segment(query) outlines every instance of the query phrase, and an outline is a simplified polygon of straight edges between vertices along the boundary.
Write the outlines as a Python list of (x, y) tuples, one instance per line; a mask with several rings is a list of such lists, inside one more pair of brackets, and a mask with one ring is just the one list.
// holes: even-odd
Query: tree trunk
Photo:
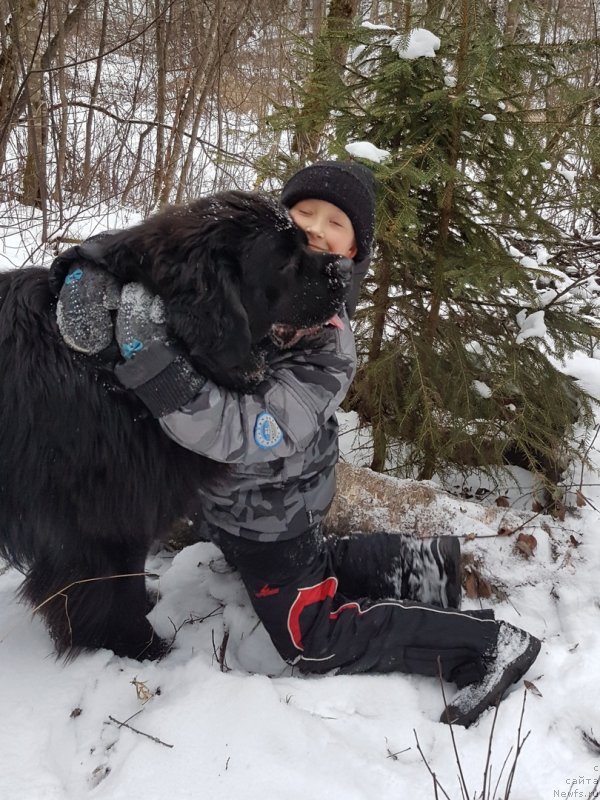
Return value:
[(23, 0), (19, 3), (9, 3), (9, 27), (3, 29), (0, 59), (0, 163), (4, 163), (8, 142), (18, 119), (27, 113), (28, 125), (28, 146), (23, 181), (23, 194), (24, 202), (38, 206), (42, 205), (46, 190), (45, 181), (45, 170), (46, 160), (43, 152), (46, 136), (46, 101), (43, 88), (43, 75), (50, 67), (57, 54), (60, 41), (67, 37), (77, 23), (90, 0), (80, 0), (73, 10), (57, 23), (57, 32), (50, 40), (45, 52), (41, 50), (42, 32), (48, 21), (48, 8), (37, 0)]
[(410, 3), (403, 0), (391, 0), (388, 4), (388, 9), (386, 15), (386, 21), (390, 26), (394, 26), (401, 29), (404, 25), (405, 19), (405, 6), (410, 5)]
[(94, 124), (94, 106), (97, 100), (100, 86), (104, 57), (110, 0), (104, 0), (101, 25), (100, 37), (98, 45), (98, 57), (96, 61), (96, 65), (94, 79), (90, 95), (90, 108), (86, 122), (86, 128), (84, 154), (84, 160), (82, 172), (82, 183), (84, 191), (89, 190), (91, 182), (91, 172), (92, 144)]
[(313, 41), (315, 44), (321, 35), (323, 27), (323, 21), (325, 9), (325, 5), (324, 0), (313, 0), (313, 23), (312, 27)]
[(44, 152), (44, 115), (47, 111), (43, 91), (43, 78), (41, 67), (40, 49), (41, 27), (46, 19), (38, 20), (37, 0), (30, 0), (21, 9), (22, 14), (18, 40), (19, 56), (24, 74), (29, 74), (24, 89), (27, 111), (27, 150), (23, 177), (22, 204), (42, 209), (45, 198), (45, 185), (44, 174), (46, 161)]
[(521, 8), (523, 0), (509, 0), (507, 10), (504, 38), (507, 43), (510, 43), (514, 42), (520, 20)]
[[(377, 262), (375, 278), (377, 288), (374, 293), (373, 300), (374, 307), (372, 336), (369, 347), (367, 363), (372, 364), (379, 358), (384, 340), (385, 328), (390, 301), (389, 295), (392, 284), (392, 270), (393, 256), (386, 244), (382, 243), (380, 256)], [(372, 404), (368, 412), (372, 427), (373, 435), (373, 456), (370, 469), (381, 473), (385, 468), (387, 452), (387, 440), (384, 421), (376, 399), (369, 397), (368, 403)]]
[[(68, 141), (67, 133), (69, 109), (67, 97), (66, 78), (64, 69), (49, 73), (49, 96), (52, 108), (54, 108), (54, 96), (58, 93), (58, 110), (50, 114), (48, 124), (53, 139), (56, 164), (56, 171), (53, 200), (58, 205), (59, 219), (59, 225), (62, 226), (64, 221), (63, 212), (63, 189), (65, 181)], [(64, 37), (61, 35), (58, 53), (59, 64), (65, 62), (65, 46)], [(60, 31), (60, 22), (58, 22), (59, 29)]]
[(218, 35), (219, 25), (223, 11), (224, 0), (219, 0), (212, 13), (208, 32), (205, 41), (201, 37), (201, 20), (194, 14), (198, 36), (197, 44), (193, 57), (194, 63), (187, 77), (185, 87), (179, 103), (178, 111), (171, 135), (165, 159), (166, 167), (158, 202), (159, 208), (168, 203), (175, 183), (175, 176), (183, 148), (183, 136), (191, 116), (194, 111), (204, 82), (206, 89), (207, 74), (218, 57)]
[[(454, 207), (455, 178), (451, 178), (446, 183), (443, 189), (435, 251), (435, 261), (430, 309), (427, 317), (424, 334), (427, 349), (433, 349), (437, 334), (441, 308), (445, 293), (445, 280), (447, 245)], [(467, 56), (473, 25), (474, 10), (473, 5), (474, 0), (462, 0), (461, 17), (462, 31), (457, 58), (457, 94), (466, 90), (468, 84), (467, 65)], [(447, 162), (452, 171), (457, 169), (459, 160), (463, 113), (460, 109), (454, 108), (452, 112), (451, 136), (447, 156)], [(435, 472), (437, 461), (435, 442), (431, 439), (423, 443), (424, 460), (419, 476), (421, 480), (430, 480)]]
[(299, 156), (302, 163), (316, 160), (319, 156), (321, 141), (331, 110), (329, 98), (332, 88), (339, 84), (346, 61), (348, 46), (345, 38), (358, 7), (358, 0), (332, 0), (325, 26), (315, 42), (314, 66), (306, 84), (306, 96), (302, 115), (293, 139), (292, 148)]
[[(5, 164), (6, 149), (16, 116), (14, 101), (17, 90), (19, 68), (16, 49), (13, 36), (8, 25), (2, 25), (0, 40), (0, 165)], [(11, 27), (14, 31), (15, 20), (13, 19)]]
[(200, 96), (197, 101), (192, 126), (190, 141), (178, 184), (176, 202), (181, 203), (184, 198), (184, 194), (193, 163), (199, 127), (204, 113), (209, 92), (214, 85), (220, 69), (222, 59), (234, 43), (240, 24), (245, 17), (250, 7), (252, 0), (245, 0), (244, 4), (236, 8), (236, 16), (228, 21), (228, 26), (223, 31), (219, 31), (217, 37), (217, 46), (219, 50), (219, 57), (213, 60), (206, 69), (204, 79), (204, 86)]
[(152, 195), (153, 205), (158, 202), (161, 186), (164, 180), (165, 150), (165, 125), (167, 117), (166, 89), (167, 77), (167, 49), (170, 38), (170, 27), (167, 23), (166, 9), (163, 5), (163, 0), (156, 0), (154, 8), (157, 19), (155, 34), (155, 56), (157, 68), (156, 112), (155, 116), (156, 128), (156, 145)]

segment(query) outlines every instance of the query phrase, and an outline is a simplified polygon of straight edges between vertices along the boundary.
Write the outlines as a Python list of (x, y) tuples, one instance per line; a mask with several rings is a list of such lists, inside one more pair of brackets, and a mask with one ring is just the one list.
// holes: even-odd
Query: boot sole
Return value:
[(445, 709), (440, 718), (440, 722), (462, 726), (467, 728), (476, 721), (485, 710), (499, 703), (510, 686), (516, 683), (524, 676), (539, 654), (542, 642), (531, 635), (529, 644), (523, 653), (505, 670), (498, 683), (480, 702), (467, 712), (462, 712), (450, 705)]

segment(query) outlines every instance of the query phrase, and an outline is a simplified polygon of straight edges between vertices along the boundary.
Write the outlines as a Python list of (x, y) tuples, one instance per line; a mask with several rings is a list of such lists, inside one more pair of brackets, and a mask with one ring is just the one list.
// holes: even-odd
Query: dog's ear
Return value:
[(107, 255), (113, 243), (122, 232), (114, 230), (101, 233), (94, 236), (80, 244), (72, 246), (57, 256), (53, 261), (50, 267), (48, 278), (50, 289), (54, 295), (58, 296), (62, 288), (68, 272), (75, 266), (79, 267), (90, 266), (112, 272), (110, 260)]
[(156, 290), (153, 283), (152, 266), (153, 260), (147, 249), (144, 237), (140, 233), (142, 225), (136, 227), (123, 230), (114, 235), (107, 245), (105, 256), (106, 268), (122, 282), (143, 282), (147, 287)]
[(204, 365), (212, 371), (244, 369), (254, 363), (251, 355), (252, 337), (248, 316), (240, 297), (239, 280), (224, 254), (219, 254), (218, 259), (207, 262), (207, 252), (189, 254), (187, 263), (179, 265), (175, 279), (170, 282), (166, 303), (169, 326), (174, 334), (184, 342), (188, 350), (198, 363)]

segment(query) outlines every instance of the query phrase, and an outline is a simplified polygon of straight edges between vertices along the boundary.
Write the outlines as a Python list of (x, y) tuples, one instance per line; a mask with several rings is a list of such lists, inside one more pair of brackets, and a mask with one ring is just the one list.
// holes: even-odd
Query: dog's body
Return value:
[[(165, 650), (145, 616), (148, 610), (143, 573), (148, 549), (154, 540), (167, 532), (175, 519), (184, 515), (202, 480), (215, 479), (222, 467), (173, 443), (135, 397), (118, 386), (110, 365), (101, 358), (76, 353), (65, 346), (56, 324), (56, 297), (49, 287), (47, 270), (30, 268), (0, 274), (0, 554), (25, 573), (22, 595), (44, 616), (59, 653), (72, 653), (81, 648), (109, 647), (122, 656), (157, 658)], [(305, 328), (326, 321), (341, 306), (348, 285), (347, 265), (334, 257), (310, 252), (302, 235), (277, 204), (260, 196), (232, 192), (164, 211), (136, 227), (109, 236), (103, 244), (101, 262), (123, 281), (140, 281), (164, 299), (170, 331), (185, 344), (197, 369), (220, 383), (242, 391), (251, 389), (260, 377), (260, 358), (255, 347), (275, 323)], [(72, 257), (63, 264), (64, 271), (78, 262)], [(59, 259), (54, 273), (62, 272)]]

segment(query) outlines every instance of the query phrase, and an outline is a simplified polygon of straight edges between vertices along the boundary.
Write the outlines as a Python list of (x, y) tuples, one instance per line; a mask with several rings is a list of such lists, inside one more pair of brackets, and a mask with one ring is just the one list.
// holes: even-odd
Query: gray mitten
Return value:
[(169, 341), (165, 322), (165, 311), (163, 302), (158, 295), (154, 295), (140, 283), (128, 283), (122, 289), (119, 308), (115, 326), (115, 334), (122, 356), (128, 360), (145, 348), (152, 342), (160, 342), (166, 345)]
[(151, 293), (140, 283), (130, 283), (123, 286), (120, 305), (115, 326), (115, 335), (125, 361), (115, 366), (115, 375), (122, 385), (134, 392), (157, 419), (182, 407), (195, 397), (205, 384), (206, 379), (197, 373), (186, 357), (168, 335), (165, 323), (165, 310), (161, 299)]
[(57, 306), (57, 323), (64, 341), (72, 349), (89, 355), (99, 353), (111, 344), (113, 337), (113, 321), (111, 312), (119, 308), (120, 283), (114, 276), (100, 268), (86, 266), (72, 268), (67, 275), (59, 295)]

